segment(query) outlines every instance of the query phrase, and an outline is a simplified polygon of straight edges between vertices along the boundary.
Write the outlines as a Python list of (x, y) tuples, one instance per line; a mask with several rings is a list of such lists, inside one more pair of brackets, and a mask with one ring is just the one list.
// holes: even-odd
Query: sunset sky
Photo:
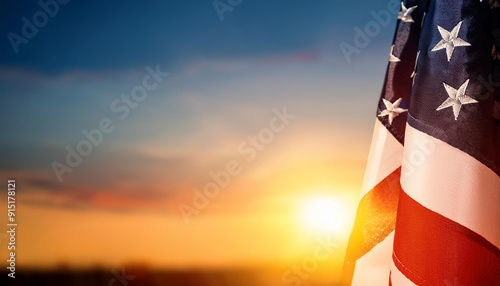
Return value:
[[(180, 1), (71, 1), (60, 8), (57, 14), (15, 53), (7, 35), (11, 32), (22, 35), (23, 17), (30, 19), (41, 8), (33, 1), (1, 1), (0, 6), (1, 45), (0, 64), (1, 105), (0, 177), (17, 179), (18, 250), (19, 266), (49, 268), (63, 264), (72, 267), (117, 266), (129, 263), (143, 263), (154, 268), (211, 268), (235, 266), (251, 267), (272, 264), (290, 265), (313, 253), (318, 237), (329, 237), (339, 245), (331, 258), (333, 276), (338, 274), (361, 186), (375, 115), (375, 108), (383, 80), (396, 16), (348, 64), (339, 46), (342, 42), (353, 43), (355, 25), (362, 28), (375, 18), (369, 12), (386, 9), (386, 2), (362, 1), (283, 1), (245, 0), (220, 20), (211, 1)], [(74, 149), (85, 137), (81, 131), (98, 128), (102, 118), (110, 118), (114, 127), (80, 164), (58, 179), (52, 167), (54, 161), (65, 164), (66, 145)], [(240, 172), (187, 223), (178, 208), (181, 204), (193, 206), (194, 189), (202, 190), (212, 179), (209, 173), (224, 170), (229, 162), (237, 162)], [(122, 119), (112, 109), (112, 103), (142, 84), (148, 66), (170, 74)], [(250, 157), (237, 148), (270, 125), (276, 111), (285, 109), (295, 117)], [(6, 213), (6, 196), (1, 196), (0, 214)], [(332, 214), (332, 221), (319, 222), (323, 209), (326, 216)], [(1, 263), (5, 263), (6, 247), (0, 248)], [(0, 227), (4, 231), (4, 215)]]

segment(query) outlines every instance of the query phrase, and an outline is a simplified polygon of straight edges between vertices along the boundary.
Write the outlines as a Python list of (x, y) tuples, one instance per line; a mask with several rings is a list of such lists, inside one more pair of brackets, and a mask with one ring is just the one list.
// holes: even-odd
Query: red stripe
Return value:
[(400, 181), (401, 167), (399, 167), (379, 183), (371, 190), (363, 196), (358, 206), (355, 223), (349, 241), (343, 268), (341, 281), (342, 285), (350, 285), (353, 276), (356, 260), (363, 256), (379, 243), (385, 239), (395, 228), (399, 193), (402, 191)]
[(418, 285), (500, 285), (500, 250), (481, 236), (467, 228), (443, 216), (424, 207), (410, 197), (404, 191), (400, 192), (394, 244), (393, 260), (398, 269), (410, 280)]
[(389, 286), (392, 286), (391, 273), (390, 271), (389, 274)]

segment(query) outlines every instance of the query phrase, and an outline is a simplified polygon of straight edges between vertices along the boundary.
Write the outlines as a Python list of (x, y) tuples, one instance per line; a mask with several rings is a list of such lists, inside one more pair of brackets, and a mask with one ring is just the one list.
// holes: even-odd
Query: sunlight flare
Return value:
[(305, 227), (313, 231), (325, 232), (333, 234), (346, 230), (348, 223), (347, 224), (348, 212), (346, 207), (342, 200), (334, 197), (324, 196), (319, 196), (310, 198), (304, 201), (304, 203), (301, 215), (302, 222)]

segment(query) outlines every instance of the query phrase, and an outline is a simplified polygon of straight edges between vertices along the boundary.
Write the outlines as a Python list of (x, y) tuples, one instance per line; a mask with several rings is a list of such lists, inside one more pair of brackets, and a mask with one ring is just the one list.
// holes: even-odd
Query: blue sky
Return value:
[[(2, 31), (1, 43), (3, 48), (2, 65), (29, 68), (49, 73), (58, 73), (73, 69), (96, 70), (108, 70), (141, 67), (148, 62), (156, 62), (161, 58), (161, 63), (172, 68), (192, 59), (229, 57), (254, 56), (308, 49), (327, 44), (332, 45), (332, 54), (338, 55), (337, 46), (343, 41), (352, 41), (354, 25), (362, 26), (372, 19), (368, 11), (385, 9), (386, 3), (369, 1), (354, 2), (341, 0), (333, 1), (244, 1), (231, 12), (225, 12), (224, 22), (220, 21), (211, 1), (149, 1), (145, 2), (131, 1), (71, 1), (60, 8), (58, 14), (50, 20), (28, 44), (20, 46), (20, 55), (14, 55), (6, 35), (10, 31), (21, 35), (22, 17), (30, 18), (40, 7), (32, 2), (22, 1), (4, 1), (1, 15)], [(392, 33), (388, 27), (375, 40), (386, 44)]]
[[(232, 122), (230, 110), (235, 107), (245, 107), (257, 114), (281, 104), (303, 109), (305, 119), (315, 124), (352, 126), (360, 129), (356, 122), (373, 118), (375, 102), (379, 93), (395, 19), (348, 65), (338, 46), (343, 41), (353, 44), (354, 26), (362, 27), (373, 19), (369, 12), (385, 9), (386, 3), (339, 1), (246, 1), (225, 14), (222, 23), (210, 1), (72, 1), (59, 7), (58, 13), (26, 44), (21, 44), (16, 55), (7, 36), (11, 32), (22, 35), (23, 16), (32, 20), (33, 14), (41, 9), (36, 3), (24, 1), (3, 1), (0, 14), (2, 55), (0, 63), (3, 104), (0, 108), (4, 137), (2, 144), (3, 169), (47, 170), (50, 162), (65, 155), (64, 146), (74, 144), (81, 140), (81, 130), (93, 128), (101, 118), (109, 115), (110, 102), (139, 83), (146, 66), (158, 65), (172, 75), (150, 97), (107, 141), (117, 142), (99, 148), (104, 154), (108, 148), (166, 134), (161, 140), (182, 145), (179, 134), (195, 136), (203, 131), (202, 122), (210, 116), (217, 117), (233, 136), (244, 135), (258, 126), (254, 118)], [(364, 114), (355, 111), (373, 111)]]
[[(56, 160), (64, 160), (66, 145), (75, 146), (82, 138), (81, 130), (95, 128), (101, 118), (111, 116), (110, 103), (139, 83), (145, 72), (145, 66), (158, 66), (171, 74), (125, 122), (117, 122), (117, 128), (87, 160), (106, 165), (110, 156), (126, 158), (147, 142), (171, 150), (184, 149), (185, 163), (199, 149), (207, 149), (203, 156), (217, 151), (209, 149), (222, 141), (235, 142), (260, 126), (268, 111), (277, 106), (286, 105), (302, 114), (304, 126), (312, 125), (334, 133), (337, 127), (360, 130), (368, 139), (375, 108), (383, 77), (395, 19), (376, 36), (363, 51), (347, 64), (338, 45), (344, 41), (352, 44), (355, 26), (362, 27), (374, 19), (369, 12), (386, 9), (386, 3), (339, 1), (244, 1), (231, 12), (226, 12), (221, 22), (211, 1), (72, 1), (59, 7), (58, 13), (25, 44), (20, 44), (17, 55), (11, 46), (7, 35), (12, 32), (22, 36), (23, 16), (32, 21), (34, 13), (42, 9), (33, 2), (4, 0), (0, 14), (2, 55), (0, 63), (0, 82), (4, 88), (0, 110), (3, 131), (1, 168), (7, 172), (14, 170), (43, 172), (45, 180), (52, 182), (50, 163)], [(81, 171), (67, 176), (69, 180), (84, 181), (91, 175)], [(128, 150), (124, 156), (111, 155), (121, 149)], [(215, 152), (210, 158), (215, 162), (221, 160)], [(211, 129), (219, 131), (218, 136), (211, 136)], [(117, 178), (129, 173), (117, 171)], [(186, 170), (195, 171), (192, 163)], [(84, 163), (81, 169), (92, 168)], [(248, 117), (238, 118), (240, 113)]]

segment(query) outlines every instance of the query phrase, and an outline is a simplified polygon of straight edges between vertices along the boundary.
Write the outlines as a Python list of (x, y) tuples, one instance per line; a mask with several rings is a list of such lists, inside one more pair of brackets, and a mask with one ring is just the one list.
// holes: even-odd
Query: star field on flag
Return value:
[(500, 83), (500, 6), (498, 1), (466, 0), (454, 1), (432, 0), (406, 0), (401, 3), (394, 40), (390, 46), (390, 54), (386, 74), (376, 112), (376, 121), (360, 200), (344, 263), (341, 285), (379, 286), (418, 285), (447, 285), (451, 281), (457, 285), (489, 285), (500, 286)]

